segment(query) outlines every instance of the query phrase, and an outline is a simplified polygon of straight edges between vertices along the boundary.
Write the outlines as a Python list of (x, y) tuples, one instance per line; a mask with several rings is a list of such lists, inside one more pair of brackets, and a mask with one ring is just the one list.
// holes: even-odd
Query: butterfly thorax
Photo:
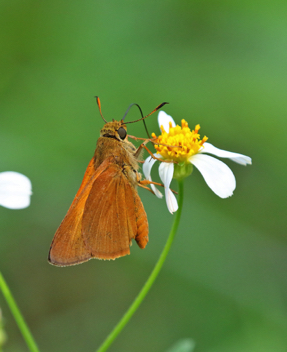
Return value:
[[(105, 124), (101, 131), (100, 138), (98, 139), (94, 157), (95, 159), (95, 168), (98, 168), (103, 162), (105, 160), (111, 156), (113, 156), (113, 163), (118, 165), (120, 167), (131, 183), (136, 184), (138, 165), (138, 161), (134, 155), (137, 149), (132, 143), (128, 141), (126, 132), (126, 126), (119, 121), (114, 121)], [(123, 128), (124, 131), (119, 129)]]

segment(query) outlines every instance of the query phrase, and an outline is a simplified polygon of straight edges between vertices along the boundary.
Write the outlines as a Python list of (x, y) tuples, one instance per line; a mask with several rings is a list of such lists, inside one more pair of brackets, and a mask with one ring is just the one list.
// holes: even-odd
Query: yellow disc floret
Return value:
[(188, 162), (188, 160), (192, 155), (196, 154), (203, 145), (208, 139), (206, 135), (201, 141), (198, 132), (200, 128), (200, 124), (196, 125), (195, 129), (191, 131), (189, 127), (187, 122), (183, 119), (181, 122), (181, 128), (178, 124), (176, 127), (172, 127), (171, 121), (170, 124), (169, 132), (168, 134), (161, 125), (161, 129), (162, 133), (158, 138), (153, 132), (152, 137), (156, 139), (156, 143), (155, 148), (159, 154), (161, 154), (164, 159), (176, 161), (180, 163), (184, 162)]

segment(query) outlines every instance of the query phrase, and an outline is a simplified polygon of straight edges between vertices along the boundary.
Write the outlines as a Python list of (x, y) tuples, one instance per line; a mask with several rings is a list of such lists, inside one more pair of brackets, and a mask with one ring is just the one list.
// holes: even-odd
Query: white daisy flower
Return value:
[(20, 209), (28, 207), (30, 204), (30, 197), (32, 193), (31, 189), (32, 189), (31, 181), (24, 175), (17, 172), (9, 171), (0, 173), (0, 205), (7, 208), (12, 209)]
[[(181, 127), (175, 124), (174, 119), (161, 110), (158, 116), (159, 125), (162, 132), (160, 136), (152, 135), (159, 144), (154, 146), (157, 151), (155, 156), (164, 160), (176, 161), (178, 164), (162, 162), (159, 167), (159, 175), (165, 187), (165, 194), (168, 210), (172, 213), (178, 210), (178, 206), (176, 198), (169, 188), (172, 178), (181, 179), (186, 177), (191, 174), (194, 165), (202, 175), (208, 185), (216, 195), (222, 198), (226, 198), (231, 196), (236, 187), (236, 181), (234, 175), (229, 167), (221, 161), (205, 154), (208, 153), (223, 158), (228, 158), (239, 164), (244, 165), (251, 164), (251, 158), (244, 155), (219, 149), (206, 142), (208, 138), (204, 137), (201, 141), (198, 133), (200, 126), (198, 124), (192, 132), (188, 126), (188, 123), (184, 120), (181, 121)], [(146, 179), (151, 181), (151, 170), (156, 160), (150, 156), (144, 161), (143, 170)], [(156, 195), (161, 198), (163, 196), (153, 184), (151, 186)]]

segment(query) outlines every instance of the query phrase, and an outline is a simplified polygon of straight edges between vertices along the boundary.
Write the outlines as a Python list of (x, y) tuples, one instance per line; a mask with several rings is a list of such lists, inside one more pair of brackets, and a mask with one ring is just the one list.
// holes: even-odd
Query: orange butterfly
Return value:
[[(113, 259), (130, 254), (131, 239), (135, 239), (140, 248), (144, 248), (148, 242), (148, 225), (147, 216), (140, 198), (136, 190), (137, 186), (152, 190), (144, 185), (152, 183), (157, 184), (146, 180), (141, 181), (141, 176), (138, 171), (140, 154), (143, 148), (147, 149), (144, 141), (138, 149), (128, 140), (126, 124), (132, 122), (116, 121), (108, 122), (102, 117), (100, 99), (96, 96), (101, 116), (106, 123), (101, 130), (94, 155), (87, 168), (81, 185), (66, 215), (55, 234), (51, 245), (48, 259), (51, 264), (59, 266), (66, 266), (79, 264), (93, 258), (102, 259)], [(167, 103), (162, 103), (149, 114), (144, 117), (139, 106), (134, 104), (138, 106), (143, 117), (137, 121), (143, 120)]]

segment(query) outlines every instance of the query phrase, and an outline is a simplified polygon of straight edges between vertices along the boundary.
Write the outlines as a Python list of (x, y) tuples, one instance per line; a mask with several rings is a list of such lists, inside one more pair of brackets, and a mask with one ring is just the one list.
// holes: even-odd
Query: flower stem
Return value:
[(0, 271), (0, 289), (1, 289), (9, 307), (23, 336), (24, 339), (31, 352), (39, 352), (38, 348), (24, 319), (20, 312), (8, 286), (4, 279)]
[(152, 286), (160, 271), (164, 263), (173, 241), (179, 224), (181, 215), (183, 200), (183, 180), (179, 180), (178, 183), (179, 184), (178, 209), (175, 215), (174, 221), (168, 238), (163, 250), (154, 268), (146, 282), (141, 290), (129, 308), (115, 327), (102, 344), (97, 350), (96, 352), (105, 352), (128, 322), (139, 306), (145, 297)]

